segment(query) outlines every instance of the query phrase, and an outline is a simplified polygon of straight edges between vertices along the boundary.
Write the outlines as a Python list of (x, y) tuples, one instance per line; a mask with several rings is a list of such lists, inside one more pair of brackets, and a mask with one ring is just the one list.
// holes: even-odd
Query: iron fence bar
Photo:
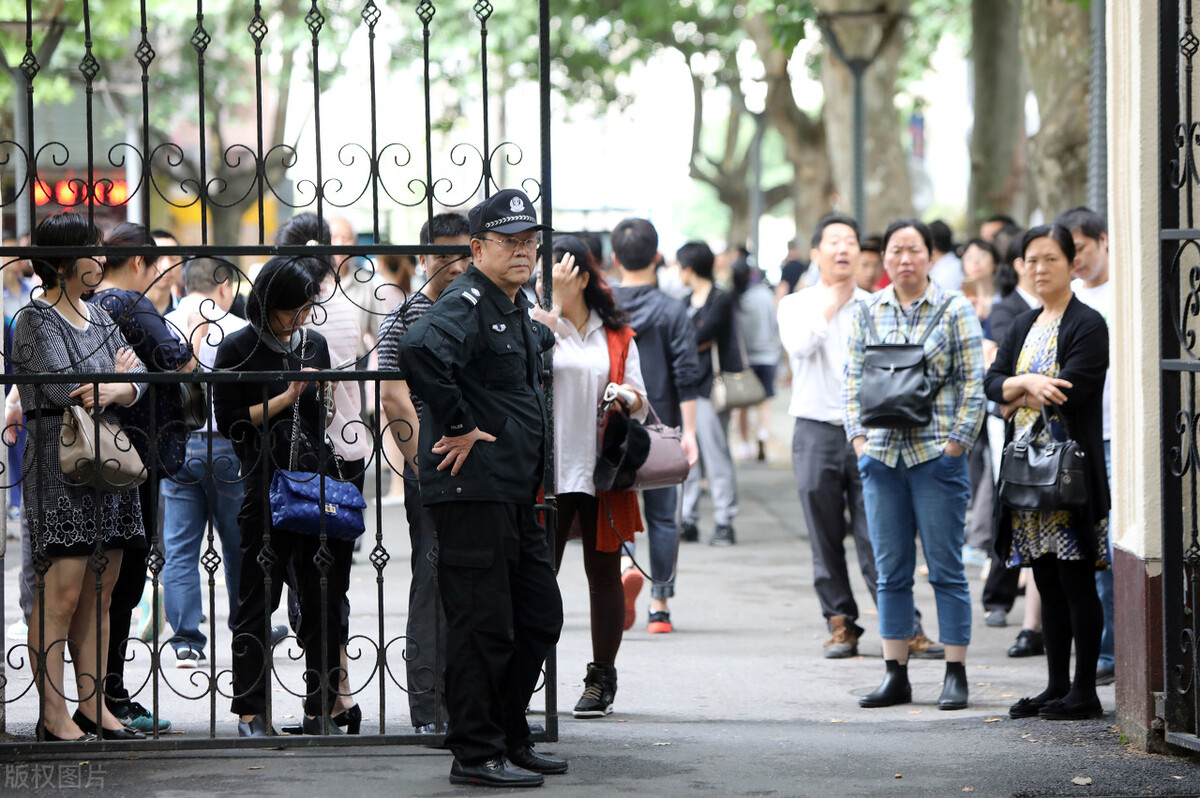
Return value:
[[(494, 183), (491, 167), (490, 130), (490, 111), (488, 82), (487, 23), (493, 8), (489, 0), (477, 0), (474, 9), (480, 24), (480, 36), (481, 48), (480, 53), (481, 75), (483, 159), (483, 195), (486, 200), (491, 194), (491, 188)], [(500, 101), (503, 105), (504, 98), (502, 93)]]
[(209, 244), (208, 237), (209, 212), (208, 207), (208, 145), (206, 131), (208, 130), (207, 117), (205, 66), (205, 53), (212, 38), (204, 28), (203, 0), (196, 0), (196, 26), (189, 41), (197, 55), (198, 131), (198, 142), (199, 176), (196, 188), (198, 200), (200, 204), (200, 221), (201, 247)]
[(424, 98), (424, 122), (426, 169), (425, 196), (427, 220), (431, 221), (434, 215), (433, 207), (434, 195), (432, 140), (431, 83), (430, 56), (430, 23), (436, 13), (436, 9), (430, 0), (421, 0), (416, 9), (416, 13), (422, 24)]
[(326, 19), (318, 9), (317, 0), (311, 0), (310, 9), (305, 16), (305, 22), (311, 34), (311, 58), (313, 93), (314, 166), (316, 174), (315, 196), (316, 202), (316, 212), (319, 228), (324, 220), (325, 190), (323, 167), (321, 106), (321, 84), (319, 68), (319, 35)]
[(377, 97), (376, 56), (375, 52), (376, 36), (375, 28), (381, 14), (374, 0), (367, 0), (361, 13), (361, 17), (368, 27), (368, 50), (370, 130), (371, 145), (370, 156), (371, 171), (370, 176), (372, 203), (372, 242), (377, 243), (381, 241), (380, 230), (379, 183), (380, 164), (378, 141), (378, 118), (376, 104)]
[(139, 184), (136, 191), (140, 193), (141, 199), (140, 207), (143, 226), (148, 230), (152, 229), (151, 222), (151, 204), (150, 200), (151, 168), (149, 160), (151, 151), (150, 140), (149, 68), (155, 56), (155, 52), (150, 44), (148, 36), (149, 32), (146, 4), (146, 0), (139, 0), (140, 32), (141, 37), (135, 55), (141, 69), (141, 106), (142, 116), (141, 135), (142, 151), (140, 155)]
[(1188, 118), (1180, 119), (1181, 54), (1186, 57), (1179, 34), (1179, 6), (1167, 0), (1160, 0), (1159, 78), (1160, 82), (1160, 136), (1165, 160), (1173, 152), (1176, 159), (1160, 165), (1160, 408), (1163, 440), (1176, 444), (1162, 447), (1162, 511), (1164, 695), (1164, 718), (1168, 735), (1195, 727), (1182, 694), (1189, 688), (1192, 677), (1185, 675), (1187, 657), (1195, 658), (1194, 633), (1185, 620), (1185, 608), (1190, 600), (1183, 549), (1183, 476), (1194, 467), (1189, 419), (1181, 416), (1181, 369), (1172, 369), (1169, 365), (1180, 365), (1181, 343), (1175, 324), (1179, 286), (1175, 254), (1171, 241), (1180, 239), (1168, 234), (1180, 228), (1180, 190), (1190, 191), (1192, 160), (1189, 142), (1178, 140), (1177, 130), (1190, 122), (1190, 98)]
[(248, 32), (254, 42), (255, 104), (257, 118), (256, 133), (256, 171), (255, 180), (257, 188), (258, 223), (258, 240), (261, 245), (266, 239), (265, 199), (266, 187), (266, 171), (264, 134), (263, 130), (264, 110), (262, 71), (262, 42), (269, 30), (262, 16), (261, 0), (254, 0), (254, 14), (248, 27)]

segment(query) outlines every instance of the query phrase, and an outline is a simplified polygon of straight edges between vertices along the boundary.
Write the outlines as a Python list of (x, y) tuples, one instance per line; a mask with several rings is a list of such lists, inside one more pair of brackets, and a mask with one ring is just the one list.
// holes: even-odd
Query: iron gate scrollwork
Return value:
[[(550, 182), (550, 21), (548, 0), (540, 0), (536, 20), (540, 85), (539, 166), (528, 166), (525, 148), (496, 136), (491, 121), (497, 100), (488, 92), (488, 32), (495, 13), (519, 13), (484, 1), (396, 3), (354, 0), (286, 0), (281, 4), (245, 3), (240, 10), (206, 11), (202, 0), (184, 17), (173, 7), (165, 19), (148, 12), (148, 0), (140, 0), (121, 47), (99, 40), (99, 17), (118, 5), (104, 0), (66, 0), (63, 18), (43, 19), (42, 2), (26, 0), (19, 57), (5, 47), (8, 63), (17, 59), (16, 134), (0, 143), (0, 208), (4, 229), (27, 233), (50, 211), (71, 210), (107, 227), (127, 217), (149, 229), (163, 226), (164, 213), (191, 226), (178, 246), (47, 247), (32, 239), (0, 246), (3, 271), (20, 270), (33, 258), (173, 258), (154, 283), (169, 284), (201, 258), (219, 261), (243, 293), (253, 277), (252, 265), (276, 256), (316, 256), (349, 267), (313, 311), (320, 317), (327, 302), (350, 302), (368, 328), (401, 300), (375, 264), (382, 256), (463, 255), (462, 247), (391, 243), (390, 213), (407, 213), (429, 220), (441, 209), (462, 211), (497, 189), (517, 185), (541, 205), (543, 222), (552, 224)], [(371, 443), (360, 475), (366, 482), (368, 530), (351, 578), (374, 582), (374, 607), (354, 606), (346, 652), (349, 662), (348, 691), (364, 709), (364, 736), (238, 740), (247, 745), (371, 744), (430, 741), (410, 732), (405, 666), (411, 644), (398, 624), (407, 606), (408, 560), (393, 555), (407, 546), (401, 508), (385, 507), (382, 500), (394, 466), (382, 446), (385, 435), (379, 383), (399, 375), (370, 366), (367, 347), (357, 369), (305, 372), (316, 381), (357, 383), (364, 396), (364, 415), (345, 427), (344, 438)], [(151, 733), (144, 743), (55, 743), (53, 751), (221, 747), (232, 744), (230, 634), (223, 623), (222, 551), (212, 523), (213, 498), (199, 557), (208, 634), (207, 661), (188, 671), (172, 668), (166, 623), (158, 606), (164, 559), (153, 539), (148, 559), (149, 639), (130, 635), (125, 678), (133, 698), (159, 717), (174, 715), (187, 735)], [(0, 724), (17, 742), (0, 744), (0, 755), (44, 751), (46, 743), (30, 742), (46, 685), (36, 654), (22, 641), (9, 640), (0, 667)], [(276, 245), (271, 238), (277, 222), (306, 211), (324, 221), (349, 209), (370, 219), (368, 234), (351, 244)], [(268, 712), (278, 729), (305, 693), (303, 662), (293, 635), (265, 653)], [(245, 372), (214, 371), (137, 374), (136, 381), (176, 392), (180, 383), (203, 384), (211, 413), (212, 386), (247, 380), (264, 381), (299, 379), (300, 371)], [(76, 114), (65, 125), (38, 104), (53, 65), (73, 64)], [(438, 36), (453, 37), (457, 50), (469, 52), (480, 77), (462, 88), (450, 83), (437, 57)], [(22, 383), (43, 387), (72, 381), (95, 385), (132, 380), (126, 375), (85, 372), (22, 374)], [(420, 95), (407, 114), (398, 115), (387, 93), (399, 73), (420, 82)], [(548, 658), (544, 683), (546, 739), (558, 738), (553, 656)], [(306, 119), (283, 136), (289, 94), (312, 92)], [(220, 482), (210, 437), (202, 447), (201, 479)], [(349, 87), (325, 68), (349, 62), (365, 77)], [(0, 486), (7, 494), (23, 477), (7, 460), (0, 467)], [(150, 440), (175, 432), (149, 412), (145, 423)], [(467, 108), (446, 126), (434, 107), (439, 102)], [(98, 581), (107, 566), (98, 539), (89, 562)], [(387, 72), (397, 48), (413, 56), (413, 66)], [(406, 145), (396, 133), (403, 116), (415, 140)], [(541, 269), (543, 304), (550, 302), (549, 268)], [(331, 90), (356, 97), (352, 115), (343, 96), (331, 107)], [(546, 496), (553, 511), (553, 469), (548, 461)], [(59, 43), (51, 64), (43, 62), (51, 35)], [(39, 512), (38, 496), (26, 497), (25, 513)], [(432, 676), (429, 688), (440, 700), (441, 680)], [(43, 579), (48, 564), (39, 558), (34, 571)], [(17, 616), (0, 595), (8, 622)], [(322, 537), (319, 566), (330, 555)], [(28, 420), (5, 427), (9, 434), (32, 422)], [(20, 353), (5, 348), (10, 367)], [(209, 309), (210, 328), (223, 316)], [(322, 693), (338, 689), (322, 677)], [(274, 85), (282, 68), (292, 77)], [(263, 557), (275, 557), (268, 537)], [(11, 563), (16, 547), (0, 554)]]

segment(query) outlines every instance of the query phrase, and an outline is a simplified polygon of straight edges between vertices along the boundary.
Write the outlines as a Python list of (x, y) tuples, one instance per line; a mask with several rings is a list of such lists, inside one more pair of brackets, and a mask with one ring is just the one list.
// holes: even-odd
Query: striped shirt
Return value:
[[(418, 291), (411, 294), (408, 298), (389, 313), (381, 324), (377, 349), (379, 371), (400, 370), (399, 353), (399, 342), (408, 330), (434, 303), (423, 293)], [(410, 389), (410, 396), (414, 406), (419, 414), (423, 408), (423, 401)]]
[(848, 441), (864, 434), (867, 438), (865, 454), (893, 468), (902, 457), (905, 465), (912, 466), (938, 458), (949, 441), (958, 442), (966, 451), (972, 447), (979, 432), (984, 410), (982, 336), (981, 327), (970, 301), (959, 294), (953, 298), (925, 343), (926, 362), (931, 378), (941, 386), (935, 397), (931, 422), (928, 426), (909, 429), (866, 429), (861, 425), (859, 395), (867, 336), (862, 313), (871, 312), (880, 340), (885, 342), (918, 341), (933, 315), (949, 293), (931, 281), (925, 293), (905, 311), (896, 298), (893, 285), (872, 296), (857, 312), (851, 330), (843, 393), (844, 424)]

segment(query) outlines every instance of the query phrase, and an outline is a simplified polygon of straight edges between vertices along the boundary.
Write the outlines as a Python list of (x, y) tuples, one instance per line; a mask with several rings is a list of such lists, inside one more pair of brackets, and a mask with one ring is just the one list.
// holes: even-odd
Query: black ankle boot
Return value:
[(581, 697), (573, 711), (573, 716), (577, 718), (599, 718), (611, 713), (617, 687), (617, 671), (615, 666), (593, 662), (589, 663), (584, 682), (585, 688)]
[(954, 662), (947, 662), (942, 692), (938, 702), (938, 709), (943, 710), (953, 710), (966, 709), (968, 702), (968, 690), (967, 677), (964, 663)]
[(878, 688), (870, 694), (860, 697), (859, 702), (860, 707), (867, 708), (875, 708), (907, 703), (911, 702), (911, 687), (907, 673), (907, 664), (902, 664), (894, 660), (885, 660), (886, 672), (883, 680)]

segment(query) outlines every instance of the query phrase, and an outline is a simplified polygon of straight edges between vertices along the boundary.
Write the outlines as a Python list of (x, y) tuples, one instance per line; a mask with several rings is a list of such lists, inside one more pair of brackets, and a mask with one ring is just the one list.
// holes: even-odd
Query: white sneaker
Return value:
[(7, 627), (6, 634), (9, 639), (16, 640), (27, 640), (29, 633), (29, 629), (24, 620), (19, 619)]
[(176, 667), (179, 669), (195, 669), (201, 666), (205, 662), (206, 658), (202, 650), (193, 649), (189, 646), (183, 646), (175, 650), (176, 660)]

